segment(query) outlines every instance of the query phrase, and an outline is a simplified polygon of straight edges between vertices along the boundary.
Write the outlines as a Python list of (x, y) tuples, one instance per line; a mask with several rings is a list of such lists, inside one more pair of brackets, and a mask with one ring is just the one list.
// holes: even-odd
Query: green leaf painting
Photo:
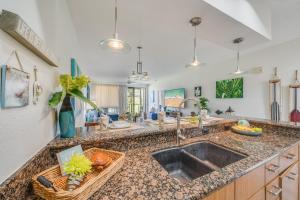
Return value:
[(216, 83), (216, 98), (243, 98), (243, 78), (237, 78), (235, 79), (224, 80), (218, 81)]

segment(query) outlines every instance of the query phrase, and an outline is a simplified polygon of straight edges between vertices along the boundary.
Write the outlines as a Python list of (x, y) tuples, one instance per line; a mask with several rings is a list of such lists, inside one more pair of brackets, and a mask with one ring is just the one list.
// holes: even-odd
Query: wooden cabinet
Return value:
[(264, 165), (255, 169), (249, 173), (243, 176), (235, 181), (235, 199), (240, 200), (247, 200), (262, 188), (264, 187), (265, 183), (265, 167)]
[(247, 200), (265, 200), (266, 199), (265, 192), (265, 187), (262, 188), (255, 194), (249, 199)]
[(234, 194), (234, 183), (230, 183), (232, 184), (227, 185), (219, 190), (213, 193), (209, 196), (204, 200), (233, 200), (235, 199)]
[(279, 156), (277, 156), (270, 161), (266, 163), (265, 168), (265, 183), (267, 183), (274, 179), (275, 177), (279, 175), (281, 169), (280, 165), (280, 161)]
[(298, 162), (297, 162), (287, 169), (280, 177), (280, 182), (282, 190), (282, 200), (298, 200)]
[(266, 186), (266, 200), (280, 200), (282, 190), (280, 186), (280, 181), (278, 176), (276, 179), (275, 179)]
[(282, 171), (286, 169), (291, 165), (297, 161), (298, 159), (298, 145), (292, 147), (281, 155), (280, 156), (280, 168), (281, 170), (279, 171)]
[(234, 182), (213, 193), (204, 200), (300, 200), (300, 188), (299, 179), (298, 175), (300, 171), (300, 166), (298, 160), (300, 153), (300, 144), (292, 147), (280, 155), (275, 157), (264, 165), (258, 167), (247, 174), (241, 177)]

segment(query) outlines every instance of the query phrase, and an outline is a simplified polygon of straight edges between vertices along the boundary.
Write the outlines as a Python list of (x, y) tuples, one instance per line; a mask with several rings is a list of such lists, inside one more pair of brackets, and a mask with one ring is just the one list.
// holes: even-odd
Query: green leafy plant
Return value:
[(199, 100), (201, 108), (202, 109), (204, 109), (209, 110), (208, 106), (208, 102), (209, 102), (208, 98), (204, 97), (200, 97)]
[(92, 167), (92, 162), (87, 158), (84, 155), (80, 154), (74, 154), (70, 159), (68, 162), (64, 163), (64, 172), (68, 175), (84, 176), (85, 175), (89, 172), (91, 171)]
[(59, 76), (59, 81), (62, 88), (62, 91), (54, 92), (52, 96), (48, 102), (49, 106), (53, 108), (57, 107), (57, 105), (61, 102), (62, 102), (66, 95), (70, 95), (71, 96), (79, 99), (91, 105), (93, 108), (98, 110), (97, 105), (92, 102), (87, 98), (82, 93), (81, 89), (87, 86), (90, 81), (88, 77), (84, 75), (79, 76), (74, 78), (72, 78), (72, 76), (68, 74), (63, 74)]

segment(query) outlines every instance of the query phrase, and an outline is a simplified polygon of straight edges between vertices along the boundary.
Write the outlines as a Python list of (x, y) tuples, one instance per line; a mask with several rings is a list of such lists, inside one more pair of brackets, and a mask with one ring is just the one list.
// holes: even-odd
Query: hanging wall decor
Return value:
[(298, 70), (296, 70), (295, 75), (295, 80), (293, 84), (289, 85), (290, 93), (290, 109), (291, 107), (290, 120), (292, 122), (300, 122), (300, 112), (298, 108), (298, 91), (300, 88), (300, 83), (298, 79)]
[(23, 67), (21, 63), (18, 55), (16, 51), (13, 51), (9, 58), (9, 59), (14, 55), (15, 55), (19, 64), (20, 69), (15, 68), (10, 66), (7, 64), (2, 66), (1, 81), (1, 107), (4, 108), (22, 107), (28, 105), (29, 103), (29, 85), (30, 77), (28, 73), (24, 72)]
[(43, 90), (43, 89), (39, 82), (38, 83), (37, 74), (37, 68), (38, 67), (34, 66), (34, 77), (35, 79), (33, 85), (33, 104), (37, 104), (39, 100), (39, 96), (42, 94)]
[(30, 27), (20, 16), (12, 12), (6, 10), (2, 10), (2, 12), (0, 16), (0, 28), (4, 31), (6, 32), (19, 42), (25, 46), (42, 59), (50, 65), (58, 67), (58, 61), (56, 57), (52, 51), (47, 47), (45, 43)]
[(278, 121), (280, 121), (281, 117), (281, 112), (282, 98), (281, 83), (281, 79), (278, 77), (277, 72), (277, 66), (274, 70), (274, 74), (272, 79), (269, 82), (269, 100), (271, 115), (271, 120)]
[(194, 87), (194, 96), (196, 97), (200, 97), (202, 94), (202, 90), (201, 86), (198, 86)]

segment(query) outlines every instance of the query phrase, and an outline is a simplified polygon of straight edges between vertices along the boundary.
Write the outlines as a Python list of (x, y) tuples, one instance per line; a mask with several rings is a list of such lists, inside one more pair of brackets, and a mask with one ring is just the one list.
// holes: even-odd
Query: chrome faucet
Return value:
[[(194, 98), (185, 98), (187, 99), (183, 99), (179, 105), (179, 110), (177, 114), (177, 127), (176, 144), (179, 145), (180, 145), (180, 139), (184, 140), (186, 139), (181, 133), (180, 127), (181, 115), (181, 108), (182, 104), (188, 101), (192, 101), (196, 102), (197, 105), (199, 109), (200, 112), (201, 108), (199, 100), (198, 100)], [(201, 130), (202, 127), (202, 120), (199, 114), (199, 123), (198, 125)]]

